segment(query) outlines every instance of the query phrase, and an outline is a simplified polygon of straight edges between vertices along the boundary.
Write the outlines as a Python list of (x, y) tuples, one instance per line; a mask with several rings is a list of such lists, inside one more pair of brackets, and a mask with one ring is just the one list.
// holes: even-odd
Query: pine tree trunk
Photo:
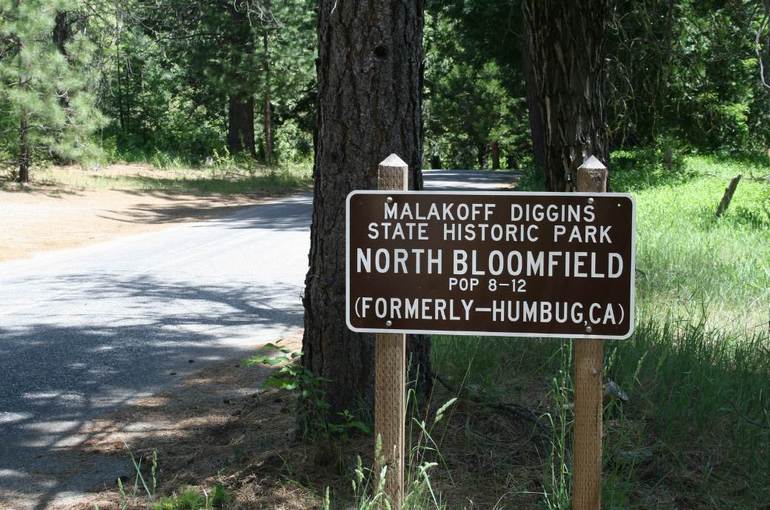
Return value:
[[(20, 107), (19, 120), (18, 175), (18, 181), (22, 183), (29, 183), (30, 175), (31, 153), (29, 138), (29, 114), (25, 106)], [(18, 46), (19, 58), (18, 62), (19, 68), (19, 75), (18, 84), (19, 90), (25, 90), (28, 86), (27, 77), (25, 73), (27, 70), (27, 63), (24, 57), (24, 44), (22, 40), (18, 40)], [(14, 9), (18, 12), (20, 0), (16, 0), (13, 5)]]
[(256, 154), (255, 148), (254, 129), (254, 100), (252, 95), (232, 93), (228, 99), (228, 132), (227, 139), (228, 149), (231, 154), (236, 154), (246, 152), (252, 155)]
[(480, 170), (486, 168), (487, 160), (487, 144), (478, 144), (477, 149), (477, 162)]
[(500, 169), (500, 149), (499, 142), (495, 141), (491, 144), (492, 164), (492, 169), (496, 170)]
[(269, 43), (269, 37), (268, 32), (266, 29), (263, 34), (264, 56), (265, 89), (264, 94), (263, 119), (263, 127), (265, 143), (265, 162), (269, 167), (273, 162), (273, 140), (272, 127), (271, 96), (270, 89), (271, 85)]
[[(69, 13), (65, 11), (59, 11), (56, 15), (52, 37), (55, 45), (65, 59), (69, 59), (66, 46), (73, 35), (72, 24), (75, 21)], [(66, 114), (69, 119), (71, 117), (69, 92), (65, 89), (58, 91), (59, 99), (59, 104)], [(53, 157), (54, 161), (57, 165), (66, 165), (75, 162), (70, 158), (66, 157), (59, 153), (54, 153)], [(56, 134), (57, 139), (61, 139), (61, 134)]]
[[(303, 342), (303, 363), (314, 375), (328, 379), (327, 396), (330, 405), (329, 416), (333, 420), (341, 410), (371, 412), (373, 372), (373, 335), (356, 334), (348, 330), (345, 323), (345, 199), (349, 191), (357, 189), (376, 189), (378, 163), (395, 151), (410, 167), (410, 188), (421, 189), (421, 97), (423, 1), (403, 2), (388, 1), (372, 2), (319, 0), (318, 32), (319, 36), (317, 134), (314, 174), (314, 201), (309, 266), (304, 297), (305, 327)], [(408, 346), (413, 366), (419, 366), (423, 374), (428, 373), (429, 342), (410, 339)]]
[(30, 166), (31, 154), (28, 134), (29, 130), (28, 119), (28, 113), (23, 107), (20, 114), (19, 131), (19, 154), (18, 163), (19, 167), (18, 182), (25, 183), (29, 182), (30, 176), (29, 170)]
[(522, 46), (522, 59), (525, 73), (526, 85), (526, 96), (531, 136), (534, 163), (537, 168), (544, 171), (545, 163), (545, 145), (543, 127), (543, 112), (537, 99), (538, 92), (530, 61), (529, 48), (529, 28), (525, 22)]
[(607, 137), (605, 99), (606, 86), (604, 44), (605, 27), (608, 17), (608, 0), (585, 0), (573, 2), (558, 0), (525, 0), (522, 5), (527, 30), (528, 88), (532, 90), (535, 114), (541, 116), (544, 146), (544, 166), (547, 188), (553, 191), (569, 191), (575, 189), (577, 169), (587, 156), (594, 155), (607, 166), (609, 155)]
[(71, 25), (72, 21), (68, 12), (64, 11), (60, 11), (56, 13), (52, 39), (61, 54), (67, 56), (66, 45), (72, 35), (72, 27)]

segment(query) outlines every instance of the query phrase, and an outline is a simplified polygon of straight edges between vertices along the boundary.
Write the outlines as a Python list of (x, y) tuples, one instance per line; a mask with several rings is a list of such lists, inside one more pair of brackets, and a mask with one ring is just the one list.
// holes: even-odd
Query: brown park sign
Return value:
[(630, 336), (634, 328), (635, 204), (630, 194), (471, 192), (354, 191), (348, 195), (346, 217), (346, 318), (349, 329), (360, 332), (624, 339)]

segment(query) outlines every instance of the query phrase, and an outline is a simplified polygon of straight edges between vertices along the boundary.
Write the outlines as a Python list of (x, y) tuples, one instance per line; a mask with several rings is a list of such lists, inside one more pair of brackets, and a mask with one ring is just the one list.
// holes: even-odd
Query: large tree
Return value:
[(606, 104), (605, 33), (609, 11), (608, 0), (582, 0), (578, 1), (548, 0), (525, 0), (522, 5), (526, 28), (527, 73), (533, 133), (537, 135), (542, 132), (543, 163), (547, 188), (553, 191), (569, 191), (575, 188), (577, 169), (587, 156), (594, 155), (607, 165), (609, 156), (606, 121)]
[[(314, 168), (314, 201), (309, 262), (304, 299), (305, 315), (305, 331), (303, 341), (303, 364), (315, 375), (329, 380), (326, 390), (332, 420), (343, 410), (359, 411), (371, 405), (373, 376), (373, 335), (356, 334), (348, 330), (345, 323), (345, 253), (344, 249), (345, 199), (349, 191), (357, 189), (376, 189), (378, 163), (395, 151), (409, 166), (411, 187), (421, 189), (421, 83), (423, 16), (423, 2), (419, 0), (407, 2), (387, 1), (371, 2), (319, 0), (318, 23), (319, 51), (317, 63), (318, 93), (316, 150)], [(428, 341), (410, 341), (411, 357), (414, 366), (427, 367)]]

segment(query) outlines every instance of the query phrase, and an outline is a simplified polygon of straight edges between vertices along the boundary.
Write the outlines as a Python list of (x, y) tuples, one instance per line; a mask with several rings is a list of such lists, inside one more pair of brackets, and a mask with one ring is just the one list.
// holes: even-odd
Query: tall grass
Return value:
[[(401, 510), (443, 510), (447, 508), (439, 492), (434, 489), (431, 479), (431, 471), (440, 465), (441, 457), (440, 449), (441, 437), (440, 424), (458, 398), (452, 398), (439, 407), (435, 412), (428, 416), (430, 406), (420, 406), (414, 389), (409, 389), (407, 397), (408, 407), (412, 414), (409, 420), (406, 437), (410, 443), (406, 446), (404, 494)], [(353, 508), (357, 510), (389, 510), (398, 507), (386, 492), (385, 487), (388, 468), (385, 464), (379, 436), (376, 441), (375, 458), (379, 459), (380, 469), (364, 467), (359, 456), (354, 470), (352, 484), (355, 502)], [(329, 508), (332, 504), (327, 490), (325, 501), (325, 508)], [(426, 415), (420, 417), (419, 410), (425, 408)]]
[[(770, 499), (770, 209), (770, 184), (745, 178), (740, 184), (726, 215), (717, 219), (714, 213), (728, 180), (735, 175), (766, 175), (769, 169), (760, 162), (724, 161), (706, 157), (687, 157), (668, 169), (648, 153), (623, 153), (616, 156), (611, 180), (614, 191), (631, 191), (637, 200), (637, 330), (630, 340), (606, 342), (605, 380), (614, 380), (630, 397), (627, 402), (609, 398), (605, 403), (604, 508), (762, 508)], [(570, 508), (572, 410), (571, 351), (568, 341), (519, 339), (438, 337), (432, 342), (435, 369), (452, 377), (465, 377), (492, 397), (504, 395), (537, 409), (551, 426), (551, 445), (542, 481), (542, 506), (551, 509)], [(532, 174), (523, 180), (522, 189), (537, 189), (540, 181)], [(527, 401), (534, 394), (542, 397)]]
[[(32, 186), (53, 187), (62, 191), (83, 190), (113, 190), (205, 194), (234, 194), (267, 193), (279, 194), (308, 188), (312, 182), (312, 164), (287, 164), (275, 167), (265, 167), (248, 158), (233, 158), (226, 155), (216, 157), (203, 166), (188, 166), (186, 161), (160, 154), (143, 165), (114, 167), (93, 165), (85, 167), (59, 167), (51, 166), (35, 168), (32, 173)], [(16, 190), (20, 188), (17, 184), (0, 180), (0, 189)]]
[(740, 183), (729, 209), (723, 217), (716, 219), (715, 210), (729, 178), (739, 173), (746, 175), (753, 170), (732, 163), (720, 164), (706, 158), (688, 158), (685, 163), (691, 178), (683, 183), (653, 187), (637, 186), (629, 176), (624, 178), (625, 189), (634, 193), (638, 205), (637, 280), (638, 312), (641, 317), (654, 316), (660, 320), (672, 315), (697, 322), (706, 319), (732, 329), (743, 327), (751, 331), (767, 328), (770, 311), (770, 190), (769, 184), (748, 180)]

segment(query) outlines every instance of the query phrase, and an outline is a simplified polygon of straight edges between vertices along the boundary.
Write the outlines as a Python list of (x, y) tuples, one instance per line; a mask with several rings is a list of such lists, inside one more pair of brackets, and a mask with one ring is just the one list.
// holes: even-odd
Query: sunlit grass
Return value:
[(171, 165), (161, 168), (144, 165), (136, 165), (116, 171), (116, 167), (59, 167), (51, 166), (33, 169), (31, 185), (23, 187), (8, 181), (0, 181), (0, 189), (13, 190), (48, 188), (63, 191), (110, 190), (137, 191), (155, 191), (173, 193), (216, 194), (285, 193), (309, 188), (312, 181), (312, 169), (310, 164), (294, 164), (271, 168), (251, 164), (247, 166), (232, 164), (217, 164), (210, 167), (196, 168), (179, 167)]
[[(629, 402), (607, 401), (605, 411), (604, 508), (758, 508), (770, 499), (770, 291), (770, 183), (750, 178), (770, 175), (770, 165), (760, 162), (724, 161), (709, 157), (688, 157), (668, 169), (648, 153), (620, 153), (611, 177), (613, 191), (630, 191), (637, 200), (637, 331), (630, 340), (605, 343), (605, 380), (614, 379), (630, 396)], [(552, 340), (451, 337), (436, 337), (432, 345), (434, 368), (449, 377), (464, 378), (494, 398), (520, 402), (548, 414), (553, 424), (572, 422), (572, 410), (559, 403), (564, 396), (571, 397), (569, 342)], [(543, 505), (549, 508), (569, 508), (569, 494), (548, 475), (560, 472), (560, 465), (570, 468), (570, 454), (559, 449), (569, 440), (570, 431), (554, 426), (550, 467), (544, 474)], [(739, 173), (744, 176), (725, 215), (717, 219), (714, 212), (730, 179)], [(523, 180), (523, 189), (537, 189), (538, 178), (531, 176)]]
[(770, 184), (744, 179), (739, 185), (728, 210), (721, 218), (716, 218), (715, 211), (730, 178), (740, 173), (747, 177), (750, 170), (735, 163), (718, 164), (706, 158), (691, 158), (685, 161), (686, 168), (695, 175), (683, 183), (636, 189), (630, 182), (628, 188), (637, 198), (637, 268), (637, 299), (639, 316), (663, 318), (669, 316), (694, 320), (707, 319), (730, 329), (744, 327), (753, 330), (767, 328), (770, 298)]

